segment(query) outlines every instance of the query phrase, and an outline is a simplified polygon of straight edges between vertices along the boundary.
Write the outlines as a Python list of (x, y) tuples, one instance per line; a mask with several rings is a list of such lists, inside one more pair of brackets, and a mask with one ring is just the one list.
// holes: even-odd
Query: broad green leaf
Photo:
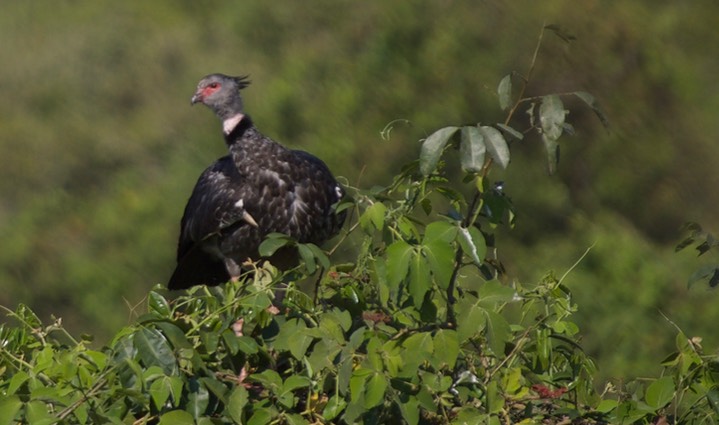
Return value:
[(436, 168), (445, 147), (447, 143), (459, 128), (459, 127), (450, 126), (438, 130), (433, 133), (423, 141), (420, 154), (420, 171), (423, 176), (428, 176), (434, 172)]
[(274, 415), (272, 411), (266, 408), (259, 408), (254, 411), (254, 413), (247, 423), (247, 425), (266, 425), (271, 423)]
[[(435, 335), (433, 341), (435, 347), (439, 347), (441, 348), (435, 351), (435, 357), (440, 363), (444, 363), (450, 370), (454, 368), (459, 352), (459, 344), (458, 335), (456, 331), (449, 329), (439, 329)], [(442, 365), (437, 365), (439, 369)]]
[(7, 388), (7, 395), (12, 395), (31, 377), (24, 371), (19, 369), (10, 379), (9, 384)]
[(228, 398), (227, 411), (232, 419), (237, 423), (242, 423), (243, 415), (243, 408), (247, 405), (249, 398), (249, 394), (246, 388), (241, 385), (237, 385), (232, 391), (232, 392)]
[[(189, 413), (196, 419), (197, 419), (204, 415), (209, 403), (209, 392), (204, 385), (199, 382), (201, 381), (196, 381), (192, 378), (190, 387), (194, 389), (187, 395), (187, 402), (184, 409)], [(193, 385), (193, 381), (197, 382), (197, 385)]]
[(311, 249), (304, 244), (298, 244), (297, 246), (300, 257), (309, 274), (313, 274), (317, 268), (314, 254)]
[(511, 301), (517, 294), (515, 289), (496, 280), (491, 280), (484, 283), (479, 290), (479, 300), (480, 304), (488, 308), (492, 308), (499, 303), (505, 303)]
[(188, 412), (181, 410), (173, 410), (175, 411), (168, 412), (164, 414), (160, 417), (159, 425), (195, 425), (194, 418)]
[(489, 346), (498, 358), (503, 358), (505, 346), (511, 336), (511, 331), (508, 323), (504, 317), (493, 311), (488, 310), (484, 310), (486, 318), (486, 335)]
[(0, 425), (6, 425), (18, 423), (15, 419), (17, 414), (22, 406), (22, 402), (20, 400), (17, 396), (12, 396), (8, 397), (4, 397), (0, 402)]
[(267, 369), (262, 372), (250, 375), (249, 379), (257, 382), (273, 393), (280, 393), (283, 383), (283, 382), (279, 374), (275, 370)]
[(427, 262), (421, 253), (422, 252), (414, 252), (410, 262), (410, 278), (408, 287), (410, 295), (412, 296), (415, 307), (420, 308), (423, 303), (425, 294), (431, 289), (431, 281), (430, 268)]
[(133, 343), (137, 350), (138, 355), (146, 367), (155, 365), (161, 367), (163, 371), (166, 375), (174, 375), (178, 372), (177, 362), (172, 349), (165, 336), (156, 329), (147, 327), (141, 327), (133, 336)]
[(170, 309), (169, 304), (163, 296), (158, 293), (154, 291), (150, 291), (148, 299), (148, 306), (150, 311), (155, 313), (162, 318), (166, 318), (170, 317)]
[(330, 398), (328, 402), (325, 406), (322, 415), (325, 420), (330, 421), (335, 418), (344, 410), (347, 405), (346, 401), (341, 397), (335, 395)]
[(49, 412), (45, 403), (36, 399), (25, 404), (25, 418), (29, 424), (49, 425), (56, 423), (56, 420)]
[(434, 276), (436, 282), (440, 288), (444, 289), (448, 288), (453, 270), (456, 252), (454, 246), (447, 242), (440, 240), (435, 241), (423, 246), (422, 252)]
[(503, 168), (508, 166), (510, 159), (510, 154), (508, 145), (503, 135), (495, 128), (488, 126), (481, 126), (477, 128), (483, 137), (484, 143), (488, 151), (495, 162)]
[(543, 134), (549, 139), (555, 141), (561, 136), (563, 129), (562, 125), (564, 123), (567, 111), (564, 108), (563, 103), (558, 95), (548, 95), (542, 97), (542, 101), (539, 110), (539, 116)]
[(497, 93), (498, 91), (499, 104), (501, 109), (506, 110), (511, 105), (512, 99), (512, 85), (511, 74), (509, 74), (503, 77), (498, 86)]
[(285, 235), (277, 233), (272, 233), (267, 236), (265, 240), (261, 243), (258, 250), (260, 255), (264, 257), (270, 257), (279, 249), (286, 246), (292, 245), (293, 242), (292, 239)]
[(409, 336), (401, 345), (406, 349), (402, 354), (408, 356), (405, 359), (405, 364), (409, 365), (411, 360), (412, 365), (422, 361), (434, 352), (434, 341), (430, 332), (419, 332)]
[(481, 266), (484, 260), (486, 253), (486, 246), (485, 239), (481, 232), (474, 225), (468, 228), (462, 227), (458, 227), (459, 232), (459, 236), (458, 240), (463, 251), (473, 262), (476, 266)]
[(423, 244), (426, 245), (438, 241), (449, 243), (454, 241), (457, 235), (458, 230), (456, 225), (446, 221), (435, 221), (426, 226)]
[(391, 289), (396, 290), (407, 275), (409, 268), (410, 260), (414, 252), (414, 250), (412, 246), (401, 240), (399, 240), (391, 244), (386, 250), (387, 264), (387, 281)]
[(413, 396), (409, 396), (406, 402), (398, 402), (399, 407), (403, 418), (406, 421), (407, 425), (416, 425), (419, 423), (420, 411), (419, 403), (417, 399)]
[(360, 226), (366, 233), (371, 235), (374, 231), (383, 229), (385, 220), (385, 216), (387, 209), (385, 205), (381, 202), (375, 202), (363, 212), (359, 219)]
[(486, 328), (486, 317), (484, 308), (481, 307), (478, 300), (473, 299), (468, 295), (461, 299), (457, 306), (457, 332), (460, 343), (464, 343), (468, 339), (473, 337)]
[(466, 126), (461, 129), (460, 151), (461, 169), (467, 173), (477, 173), (481, 172), (484, 164), (486, 148), (484, 142), (483, 137), (478, 128), (474, 126)]
[(650, 384), (646, 391), (645, 400), (648, 405), (655, 409), (659, 409), (667, 405), (673, 398), (676, 389), (674, 383), (673, 378), (669, 376), (665, 376), (656, 380)]
[(283, 391), (288, 392), (293, 391), (299, 388), (304, 388), (310, 386), (311, 382), (307, 377), (298, 375), (291, 375), (284, 381), (283, 386)]
[(588, 105), (593, 111), (597, 116), (606, 129), (609, 127), (609, 122), (606, 116), (596, 100), (591, 94), (583, 91), (573, 92), (574, 95), (578, 97)]
[(330, 261), (325, 252), (321, 248), (316, 245), (311, 243), (303, 244), (311, 250), (314, 256), (317, 261), (323, 268), (328, 269), (330, 266)]
[(379, 373), (375, 373), (368, 379), (366, 386), (364, 406), (369, 409), (382, 403), (388, 383), (383, 374)]
[(163, 377), (158, 379), (154, 380), (150, 386), (149, 391), (151, 397), (155, 405), (158, 410), (162, 410), (165, 403), (168, 399), (170, 395), (170, 384), (169, 377)]
[(285, 413), (284, 418), (286, 421), (288, 425), (309, 425), (309, 423), (302, 415), (298, 414), (291, 414)]

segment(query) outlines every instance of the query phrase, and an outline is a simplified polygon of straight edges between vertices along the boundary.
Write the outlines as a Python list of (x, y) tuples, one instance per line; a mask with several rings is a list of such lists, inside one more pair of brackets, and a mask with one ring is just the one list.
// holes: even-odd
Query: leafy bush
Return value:
[[(101, 350), (90, 349), (88, 339), (76, 340), (64, 331), (60, 320), (46, 327), (25, 305), (9, 312), (19, 326), (1, 328), (0, 423), (146, 423), (177, 424), (244, 423), (250, 424), (371, 423), (646, 423), (673, 418), (682, 422), (711, 422), (719, 400), (716, 377), (717, 358), (702, 356), (699, 341), (678, 333), (678, 352), (665, 359), (668, 374), (646, 385), (639, 383), (597, 394), (593, 387), (594, 362), (581, 350), (579, 327), (571, 319), (577, 309), (570, 292), (552, 272), (534, 286), (506, 282), (492, 231), (498, 226), (513, 226), (514, 209), (500, 182), (491, 180), (491, 169), (510, 165), (509, 142), (536, 131), (545, 144), (550, 172), (557, 166), (559, 137), (573, 128), (567, 123), (562, 97), (577, 96), (605, 120), (591, 94), (580, 92), (525, 98), (537, 52), (526, 75), (511, 74), (500, 81), (498, 92), (500, 107), (508, 112), (505, 123), (441, 128), (423, 140), (419, 159), (407, 165), (389, 185), (368, 190), (351, 189), (353, 197), (336, 207), (351, 210), (355, 218), (330, 254), (349, 239), (359, 246), (354, 263), (332, 263), (324, 252), (312, 244), (298, 244), (283, 235), (270, 235), (260, 248), (266, 255), (287, 244), (295, 245), (304, 261), (299, 268), (282, 274), (269, 263), (255, 263), (240, 284), (195, 288), (173, 299), (159, 286), (147, 296), (148, 312), (122, 330)], [(525, 105), (530, 123), (523, 132), (508, 124)], [(518, 95), (513, 95), (513, 82), (520, 81)], [(567, 38), (558, 28), (549, 26), (552, 31)]]

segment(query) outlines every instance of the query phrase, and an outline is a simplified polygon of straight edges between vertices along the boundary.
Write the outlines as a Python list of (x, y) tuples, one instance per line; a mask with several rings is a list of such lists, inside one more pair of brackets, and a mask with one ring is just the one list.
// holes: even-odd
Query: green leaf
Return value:
[(160, 417), (159, 425), (195, 425), (194, 417), (185, 411), (181, 410), (173, 410), (175, 411), (168, 412), (164, 414)]
[(511, 301), (517, 294), (515, 289), (496, 280), (492, 280), (484, 283), (479, 291), (479, 296), (480, 304), (488, 308), (492, 308), (499, 303), (505, 303)]
[(479, 300), (471, 298), (470, 294), (461, 299), (457, 306), (457, 328), (458, 338), (461, 343), (466, 342), (469, 338), (473, 337), (485, 329), (486, 321), (485, 309), (479, 306)]
[(25, 418), (29, 424), (37, 425), (48, 425), (56, 423), (56, 419), (51, 415), (47, 408), (45, 403), (41, 401), (37, 400), (29, 401), (25, 406)]
[(473, 262), (476, 266), (481, 266), (484, 260), (486, 253), (486, 246), (485, 239), (481, 232), (476, 227), (472, 226), (468, 228), (462, 227), (458, 227), (459, 232), (459, 236), (458, 240), (463, 251)]
[(142, 327), (133, 334), (133, 343), (137, 351), (139, 357), (147, 368), (154, 365), (161, 367), (163, 371), (166, 375), (175, 375), (178, 370), (177, 362), (171, 347), (164, 335), (155, 328)]
[(483, 310), (486, 317), (486, 335), (489, 346), (498, 358), (504, 358), (504, 348), (511, 335), (511, 331), (508, 323), (504, 317), (493, 311), (487, 310)]
[(419, 422), (420, 414), (420, 410), (419, 403), (416, 397), (412, 396), (409, 396), (406, 402), (398, 402), (401, 414), (403, 418), (407, 423), (407, 425), (417, 425)]
[(197, 381), (197, 385), (194, 385), (194, 389), (188, 395), (185, 410), (191, 414), (196, 419), (197, 419), (204, 415), (209, 403), (209, 392), (204, 385)]
[(275, 370), (267, 369), (262, 372), (250, 375), (249, 379), (257, 382), (273, 393), (278, 394), (281, 390), (283, 383), (281, 377)]
[(421, 308), (425, 295), (431, 288), (431, 278), (429, 265), (421, 253), (422, 252), (414, 252), (410, 264), (410, 278), (408, 288), (416, 308)]
[(163, 296), (158, 293), (154, 291), (150, 291), (149, 296), (148, 302), (148, 306), (150, 311), (155, 313), (159, 316), (163, 318), (169, 318), (171, 313), (169, 305), (167, 301)]
[(243, 408), (247, 405), (249, 398), (249, 394), (247, 390), (244, 386), (238, 385), (232, 391), (232, 392), (228, 398), (227, 410), (231, 418), (237, 423), (243, 423)]
[(521, 132), (508, 125), (501, 123), (497, 123), (496, 126), (514, 138), (518, 140), (523, 140), (524, 136)]
[(22, 402), (20, 400), (17, 396), (12, 396), (8, 397), (4, 397), (0, 402), (0, 425), (6, 425), (18, 423), (16, 419), (17, 414), (22, 406)]
[(390, 245), (386, 250), (387, 264), (387, 281), (390, 288), (396, 290), (407, 275), (409, 268), (410, 260), (414, 251), (412, 246), (401, 240), (399, 240)]
[(645, 399), (647, 404), (656, 410), (666, 406), (673, 398), (676, 389), (672, 377), (666, 376), (656, 380), (650, 384), (646, 391)]
[(440, 240), (436, 240), (431, 243), (423, 246), (422, 252), (427, 261), (437, 283), (440, 288), (444, 289), (448, 288), (449, 283), (453, 271), (455, 254), (455, 249), (453, 245), (448, 242)]
[(314, 254), (311, 249), (304, 244), (298, 244), (297, 246), (300, 257), (309, 274), (313, 274), (317, 268)]
[(10, 379), (9, 384), (7, 388), (7, 395), (11, 395), (15, 394), (20, 387), (30, 378), (29, 374), (22, 370), (18, 370)]
[(705, 280), (709, 281), (711, 287), (715, 287), (716, 283), (712, 285), (712, 281), (714, 283), (719, 276), (719, 266), (713, 264), (709, 264), (701, 267), (694, 271), (688, 280), (688, 287), (692, 287), (695, 283), (701, 280)]
[(367, 234), (371, 234), (376, 230), (383, 230), (387, 208), (382, 202), (375, 202), (363, 212), (359, 219), (360, 226)]
[(493, 160), (503, 168), (508, 166), (510, 159), (510, 154), (508, 145), (503, 135), (495, 128), (488, 126), (479, 126), (479, 130), (483, 138), (484, 143)]
[(542, 101), (539, 110), (539, 116), (543, 135), (544, 134), (548, 138), (555, 141), (561, 136), (563, 130), (563, 126), (567, 112), (564, 108), (563, 103), (558, 95), (548, 95), (542, 97)]
[(511, 104), (512, 100), (512, 85), (511, 74), (509, 74), (503, 77), (498, 86), (497, 92), (498, 94), (500, 109), (504, 110), (508, 109)]
[(162, 410), (163, 406), (170, 396), (170, 392), (169, 377), (165, 377), (158, 379), (154, 380), (150, 386), (149, 391), (151, 397), (155, 405), (158, 410)]
[(427, 225), (422, 244), (427, 245), (437, 241), (448, 243), (453, 242), (457, 235), (458, 230), (455, 224), (445, 221), (436, 221)]
[(597, 116), (605, 128), (609, 128), (609, 122), (606, 116), (596, 100), (591, 94), (583, 91), (573, 92), (574, 95), (578, 97), (588, 105), (593, 111)]
[(436, 168), (445, 147), (447, 143), (459, 128), (459, 127), (450, 126), (437, 130), (423, 141), (420, 154), (420, 171), (423, 176), (428, 176), (434, 172)]
[(325, 252), (321, 248), (316, 245), (311, 243), (308, 243), (303, 245), (310, 249), (314, 256), (314, 257), (321, 266), (326, 269), (330, 268), (330, 261)]
[(461, 169), (467, 173), (477, 173), (481, 172), (484, 164), (486, 148), (484, 142), (483, 137), (478, 128), (474, 126), (466, 126), (461, 129), (460, 151)]
[(386, 379), (382, 373), (374, 373), (369, 379), (366, 385), (364, 407), (369, 409), (382, 403), (386, 389), (388, 384)]
[(335, 395), (330, 398), (323, 411), (323, 418), (328, 421), (330, 421), (335, 418), (346, 408), (347, 404), (344, 398)]
[(260, 408), (256, 409), (254, 413), (247, 423), (247, 425), (266, 425), (271, 423), (274, 415), (272, 411), (266, 408)]
[[(433, 341), (435, 347), (439, 347), (442, 349), (435, 350), (435, 357), (439, 362), (444, 364), (450, 370), (454, 368), (459, 352), (459, 344), (458, 335), (456, 331), (449, 329), (439, 329), (435, 335)], [(436, 367), (441, 368), (441, 364)]]
[(279, 233), (270, 233), (260, 245), (258, 250), (260, 255), (263, 257), (269, 257), (273, 255), (277, 250), (283, 247), (292, 245), (293, 241), (289, 236)]

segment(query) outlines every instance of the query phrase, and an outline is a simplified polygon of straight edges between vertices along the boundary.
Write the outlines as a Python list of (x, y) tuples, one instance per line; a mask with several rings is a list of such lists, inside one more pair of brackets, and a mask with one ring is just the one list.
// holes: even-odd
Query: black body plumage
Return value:
[[(202, 173), (185, 208), (181, 224), (177, 255), (178, 264), (168, 284), (169, 289), (182, 289), (201, 284), (216, 285), (241, 275), (241, 264), (248, 259), (258, 260), (258, 247), (266, 235), (273, 232), (285, 233), (302, 243), (320, 243), (335, 235), (339, 230), (345, 218), (344, 213), (335, 214), (333, 207), (341, 198), (344, 193), (323, 161), (306, 152), (288, 149), (260, 133), (249, 116), (242, 114), (238, 90), (248, 84), (244, 79), (215, 74), (202, 79), (192, 102), (206, 103), (223, 121), (229, 155), (219, 159)], [(270, 260), (278, 267), (285, 268), (295, 264), (297, 255), (294, 249), (279, 250)], [(220, 90), (230, 90), (222, 96), (213, 100), (212, 95)], [(211, 90), (213, 80), (219, 80), (220, 89)]]

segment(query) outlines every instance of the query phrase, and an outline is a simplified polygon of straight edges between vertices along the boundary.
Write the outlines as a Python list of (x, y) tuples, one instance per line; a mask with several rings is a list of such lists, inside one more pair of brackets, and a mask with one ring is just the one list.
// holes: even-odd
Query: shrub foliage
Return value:
[[(88, 338), (75, 339), (64, 330), (60, 320), (45, 326), (26, 305), (7, 311), (16, 323), (0, 328), (2, 355), (0, 359), (0, 424), (27, 423), (291, 424), (330, 423), (484, 424), (535, 423), (648, 423), (658, 421), (714, 423), (712, 413), (719, 413), (715, 357), (702, 355), (700, 341), (677, 333), (677, 352), (666, 358), (663, 378), (595, 392), (593, 383), (595, 364), (581, 349), (579, 328), (571, 319), (577, 308), (567, 287), (552, 272), (533, 286), (508, 281), (499, 258), (493, 230), (498, 226), (513, 226), (514, 208), (500, 181), (491, 179), (492, 168), (510, 166), (510, 145), (536, 132), (545, 145), (549, 172), (557, 167), (560, 136), (573, 132), (561, 99), (575, 95), (606, 121), (594, 98), (584, 91), (525, 98), (537, 52), (526, 74), (513, 73), (501, 79), (497, 92), (500, 108), (508, 112), (504, 123), (444, 127), (422, 141), (419, 159), (405, 166), (388, 186), (369, 189), (349, 188), (353, 196), (336, 207), (351, 210), (354, 218), (329, 254), (310, 244), (299, 244), (283, 235), (270, 235), (260, 248), (265, 255), (285, 245), (295, 245), (304, 261), (299, 268), (282, 273), (266, 262), (247, 265), (250, 270), (239, 284), (195, 288), (174, 298), (158, 286), (147, 295), (147, 312), (116, 334), (104, 349), (92, 349)], [(332, 262), (329, 258), (337, 248), (351, 243), (359, 248), (351, 263)], [(527, 113), (524, 129), (515, 124), (519, 111)], [(569, 40), (557, 27), (545, 29)]]

